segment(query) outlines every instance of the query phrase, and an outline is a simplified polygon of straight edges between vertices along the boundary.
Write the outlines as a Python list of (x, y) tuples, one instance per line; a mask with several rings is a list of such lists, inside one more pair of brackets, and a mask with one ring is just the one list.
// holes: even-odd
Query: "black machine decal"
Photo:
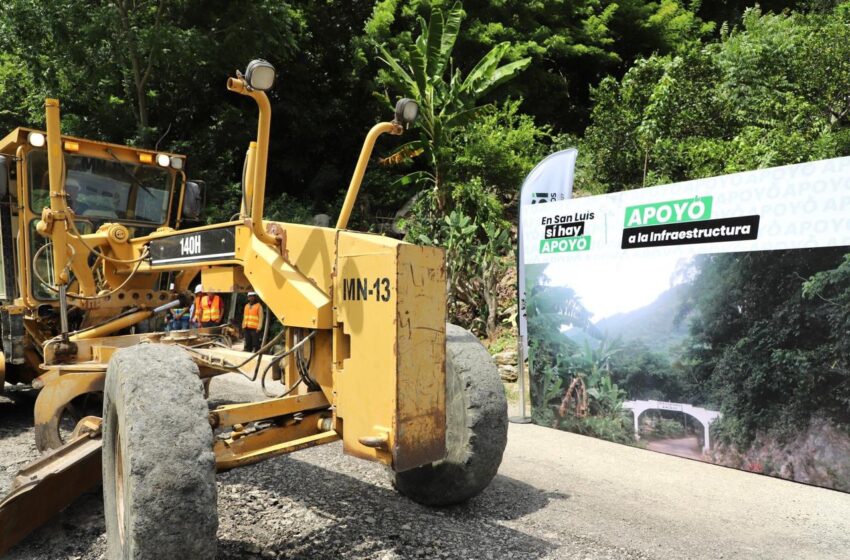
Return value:
[(151, 241), (151, 265), (162, 265), (178, 263), (188, 263), (228, 259), (235, 257), (235, 227), (232, 226), (176, 235)]
[(343, 301), (371, 301), (386, 302), (390, 300), (391, 294), (391, 284), (389, 278), (388, 277), (377, 278), (373, 281), (368, 278), (344, 278), (342, 297)]

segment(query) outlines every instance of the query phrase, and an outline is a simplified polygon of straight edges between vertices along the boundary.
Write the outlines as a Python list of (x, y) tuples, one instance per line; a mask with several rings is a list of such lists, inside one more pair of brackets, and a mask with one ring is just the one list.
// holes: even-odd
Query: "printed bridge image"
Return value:
[(526, 266), (529, 345), (533, 372), (531, 386), (534, 423), (615, 442), (850, 492), (850, 247), (825, 248), (655, 257), (632, 255), (582, 261), (580, 267), (568, 262)]
[[(702, 448), (703, 452), (708, 452), (711, 448), (710, 429), (709, 431), (710, 424), (722, 416), (720, 412), (697, 407), (688, 404), (653, 401), (624, 401), (623, 408), (632, 411), (634, 422), (634, 431), (636, 439), (640, 439), (639, 419), (644, 412), (652, 410), (677, 411), (687, 415), (697, 420), (703, 426), (703, 441)], [(668, 451), (673, 454), (680, 454), (673, 450)], [(654, 450), (664, 450), (662, 447)], [(686, 456), (690, 455), (682, 454)]]

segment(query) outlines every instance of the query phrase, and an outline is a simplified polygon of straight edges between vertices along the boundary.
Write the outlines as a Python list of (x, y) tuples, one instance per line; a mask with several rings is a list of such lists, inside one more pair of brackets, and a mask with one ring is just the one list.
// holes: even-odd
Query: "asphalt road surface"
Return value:
[[(381, 466), (343, 456), (338, 442), (219, 475), (219, 559), (285, 558), (404, 559), (410, 558), (495, 559), (613, 559), (744, 558), (847, 559), (850, 549), (850, 495), (825, 490), (587, 438), (531, 425), (511, 425), (508, 445), (499, 475), (484, 493), (466, 505), (437, 511), (414, 504), (394, 493)], [(7, 559), (104, 559), (105, 540), (99, 494), (86, 496), (11, 551)], [(36, 455), (32, 441), (30, 397), (19, 395), (15, 401), (0, 400), (0, 491), (4, 492), (20, 464)], [(219, 402), (256, 395), (240, 381), (218, 379), (213, 382), (213, 401)]]

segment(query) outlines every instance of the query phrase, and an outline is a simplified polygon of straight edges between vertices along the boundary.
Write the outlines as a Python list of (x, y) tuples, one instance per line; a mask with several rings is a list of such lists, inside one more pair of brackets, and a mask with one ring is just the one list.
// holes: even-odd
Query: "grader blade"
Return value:
[(83, 493), (95, 487), (101, 481), (101, 446), (100, 420), (89, 417), (81, 422), (70, 441), (27, 465), (16, 476), (11, 491), (0, 503), (0, 556), (4, 555), (8, 550), (34, 530), (70, 504)]

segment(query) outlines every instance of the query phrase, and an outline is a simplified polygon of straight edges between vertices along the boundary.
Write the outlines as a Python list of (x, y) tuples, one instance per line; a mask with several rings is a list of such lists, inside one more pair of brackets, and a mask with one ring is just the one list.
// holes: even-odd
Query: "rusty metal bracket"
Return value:
[(320, 391), (299, 395), (290, 396), (252, 403), (246, 403), (220, 406), (209, 413), (209, 420), (212, 427), (243, 425), (247, 423), (306, 411), (315, 409), (326, 408), (330, 406), (324, 394)]
[(275, 240), (275, 244), (280, 254), (286, 262), (290, 262), (287, 247), (287, 234), (285, 229), (278, 223), (271, 223), (267, 225), (267, 231)]
[(40, 451), (60, 447), (62, 443), (59, 433), (59, 423), (64, 409), (74, 398), (87, 393), (99, 392), (103, 390), (105, 378), (105, 371), (75, 371), (71, 369), (78, 366), (71, 366), (63, 369), (52, 369), (38, 379), (43, 385), (35, 404), (34, 414), (36, 435), (36, 441)]

